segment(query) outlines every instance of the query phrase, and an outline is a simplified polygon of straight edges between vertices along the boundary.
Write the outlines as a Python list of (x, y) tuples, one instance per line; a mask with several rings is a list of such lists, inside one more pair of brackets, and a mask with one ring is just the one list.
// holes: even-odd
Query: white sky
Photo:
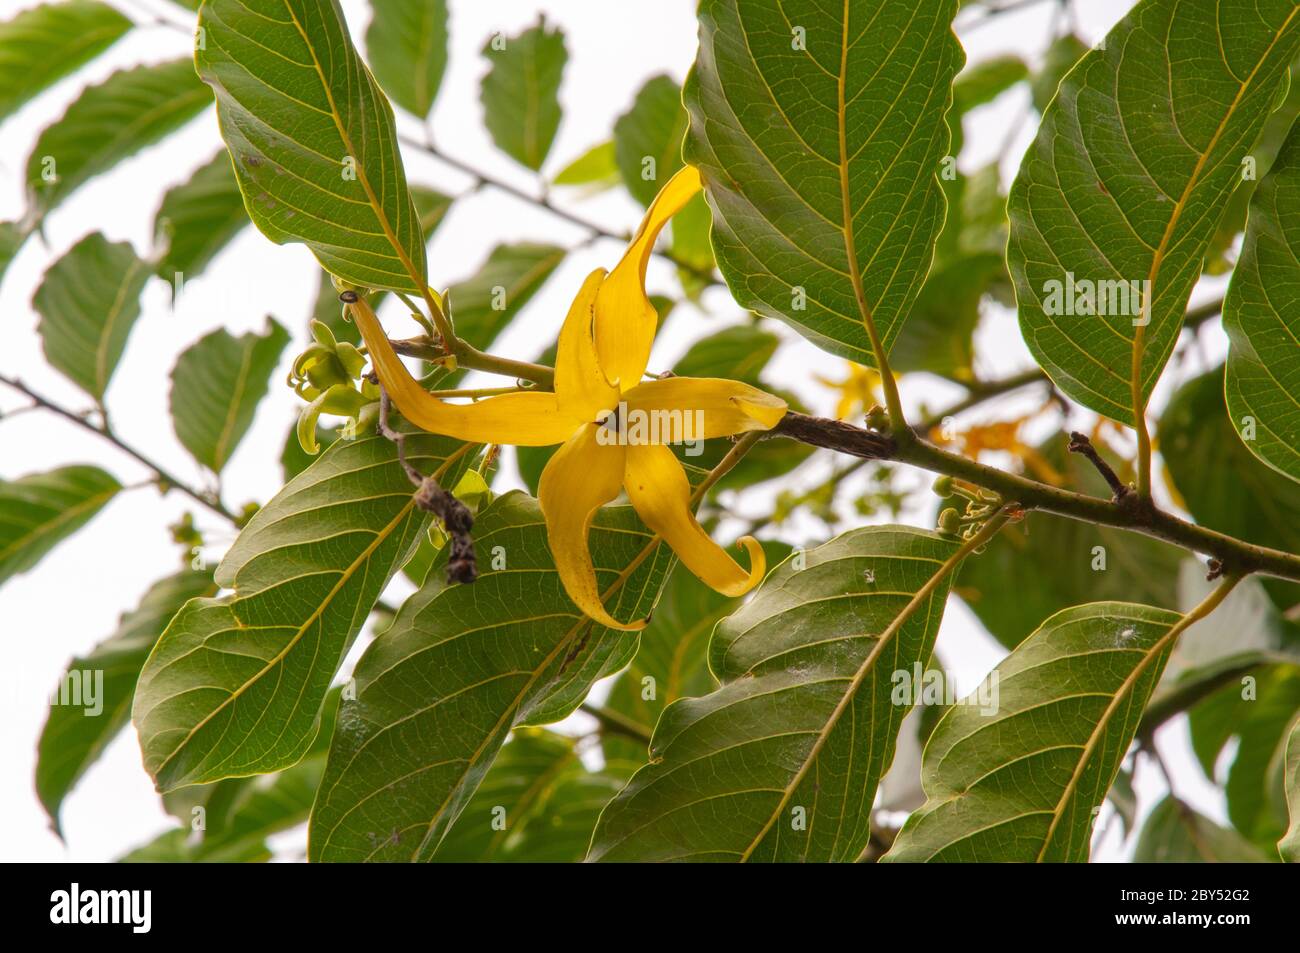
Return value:
[[(50, 833), (32, 785), (35, 747), (46, 713), (46, 698), (69, 659), (106, 637), (152, 582), (178, 568), (178, 551), (165, 528), (193, 506), (181, 495), (138, 489), (123, 493), (86, 528), (0, 591), (0, 630), (7, 661), (0, 676), (0, 860), (109, 860), (172, 826), (143, 771), (135, 731), (126, 729), (66, 800), (63, 811), (66, 846)], [(683, 80), (696, 50), (691, 0), (555, 0), (452, 0), (451, 57), (434, 113), (434, 132), (443, 149), (497, 176), (532, 190), (532, 176), (494, 149), (482, 125), (477, 85), (486, 65), (478, 51), (493, 31), (516, 32), (535, 21), (540, 9), (564, 30), (570, 58), (561, 93), (565, 116), (545, 170), (552, 173), (605, 137), (645, 80), (659, 72)], [(220, 325), (237, 334), (261, 328), (272, 313), (296, 335), (285, 362), (306, 343), (306, 322), (317, 284), (315, 262), (302, 246), (275, 246), (249, 227), (191, 284), (173, 312), (168, 285), (154, 278), (143, 293), (143, 311), (106, 399), (120, 436), (182, 477), (201, 484), (203, 476), (174, 438), (168, 414), (169, 375), (177, 353)], [(46, 221), (45, 242), (29, 240), (0, 285), (0, 369), (73, 409), (89, 404), (76, 387), (45, 366), (29, 300), (46, 268), (86, 233), (96, 230), (150, 254), (153, 216), (165, 188), (184, 180), (221, 145), (210, 110), (179, 132), (82, 188)], [(138, 28), (86, 68), (49, 89), (0, 126), (0, 220), (21, 216), (23, 169), (32, 143), (88, 82), (99, 82), (118, 68), (188, 55), (185, 32), (153, 26)], [(570, 244), (584, 239), (583, 231), (489, 188), (458, 202), (431, 244), (430, 278), (439, 287), (470, 275), (497, 242), (531, 240)], [(94, 461), (128, 484), (147, 479), (147, 471), (94, 436), (46, 413), (28, 413), (0, 422), (0, 477), (10, 478), (71, 463)], [(278, 454), (300, 403), (287, 388), (275, 386), (227, 469), (224, 495), (229, 506), (268, 498), (281, 486)], [(589, 269), (616, 261), (618, 244), (602, 241), (571, 255), (493, 350), (528, 360), (553, 338), (575, 288)], [(940, 652), (964, 689), (972, 688), (1003, 654), (958, 600), (951, 601), (940, 633)], [(1009, 51), (1034, 58), (1047, 38), (1054, 4), (1042, 3), (962, 35), (971, 62)], [(790, 334), (769, 370), (768, 379), (800, 392), (820, 413), (833, 410), (833, 396), (809, 381), (814, 372), (840, 377), (844, 365)], [(704, 300), (712, 315), (682, 307), (659, 336), (650, 368), (667, 368), (688, 345), (740, 316), (725, 292), (714, 291)], [(1192, 761), (1182, 719), (1164, 728), (1158, 740), (1185, 799), (1222, 820), (1223, 800)], [(966, 169), (991, 161), (1029, 95), (1023, 88), (968, 118)], [(1031, 365), (1010, 313), (990, 313), (980, 331), (983, 374), (994, 376)], [(640, 209), (621, 191), (588, 200), (558, 199), (618, 232), (635, 226)], [(420, 154), (407, 154), (408, 178), (458, 195), (470, 185), (465, 177)], [(1125, 0), (1079, 1), (1079, 31), (1089, 40), (1099, 39), (1130, 6)], [(961, 392), (929, 377), (908, 378), (904, 399), (940, 407)], [(149, 9), (183, 25), (187, 13), (163, 0), (109, 1), (138, 18)], [(217, 560), (231, 538), (230, 531), (203, 511), (195, 512)], [(1137, 774), (1144, 812), (1164, 793), (1153, 769)], [(824, 539), (825, 527), (806, 519), (785, 536), (795, 543)], [(657, 260), (649, 272), (650, 289), (677, 290), (671, 269)], [(365, 33), (365, 4), (342, 0), (355, 38)], [(1017, 137), (1003, 169), (1008, 181), (1033, 131)], [(1114, 830), (1103, 837), (1096, 859), (1120, 858)], [(919, 526), (932, 519), (932, 501), (904, 517)], [(755, 492), (738, 508), (760, 514), (768, 497)], [(0, 387), (0, 410), (19, 408), (24, 400)], [(2, 19), (35, 3), (0, 0)], [(827, 473), (811, 468), (799, 483), (811, 487)], [(398, 599), (411, 588), (399, 578), (387, 598)], [(290, 853), (305, 840), (291, 834), (281, 841)], [(1034, 407), (1040, 396), (1031, 392), (1018, 406)], [(1222, 353), (1217, 335), (1205, 347)], [(919, 486), (931, 477), (911, 474)]]

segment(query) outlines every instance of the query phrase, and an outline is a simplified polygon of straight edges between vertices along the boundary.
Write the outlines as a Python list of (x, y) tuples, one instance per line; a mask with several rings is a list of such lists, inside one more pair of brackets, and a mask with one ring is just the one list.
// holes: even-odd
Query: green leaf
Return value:
[[(161, 791), (251, 773), (265, 773), (295, 764), (310, 747), (317, 715), (328, 685), (376, 598), (425, 530), (430, 518), (413, 504), (412, 487), (397, 462), (393, 443), (372, 435), (352, 441), (337, 441), (255, 515), (218, 567), (216, 580), (234, 593), (220, 599), (193, 600), (177, 615), (144, 665), (132, 710), (147, 769)], [(406, 441), (408, 459), (426, 473), (448, 467), (440, 478), (453, 483), (464, 464), (466, 445), (426, 435), (414, 435)]]
[(29, 232), (25, 227), (15, 222), (0, 222), (0, 282), (12, 261), (16, 256), (24, 243)]
[(423, 0), (414, 4), (408, 0), (372, 0), (373, 18), (366, 32), (366, 47), (375, 76), (389, 97), (405, 110), (420, 118), (427, 117), (433, 106), (447, 63), (448, 17), (446, 0)]
[(643, 206), (648, 206), (664, 183), (682, 167), (682, 144), (688, 124), (688, 116), (683, 105), (680, 86), (668, 76), (660, 75), (651, 78), (642, 86), (628, 112), (619, 117), (614, 126), (614, 139), (617, 167), (627, 188)]
[(425, 244), (398, 150), (392, 109), (352, 44), (337, 4), (310, 0), (207, 0), (200, 12), (199, 25), (206, 33), (206, 45), (195, 54), (199, 73), (216, 94), (221, 132), (230, 150), (249, 213), (257, 227), (273, 242), (304, 242), (328, 272), (359, 286), (422, 293), (427, 283)]
[(673, 367), (673, 375), (693, 377), (722, 377), (741, 381), (760, 386), (760, 375), (770, 361), (780, 343), (779, 337), (752, 324), (741, 324), (724, 328), (696, 341)]
[(524, 243), (497, 245), (472, 277), (451, 286), (449, 290), (449, 300), (457, 336), (477, 348), (486, 350), (526, 305), (564, 259), (566, 250), (555, 245)]
[(1043, 63), (1031, 80), (1032, 99), (1034, 106), (1040, 113), (1044, 112), (1055, 95), (1063, 78), (1088, 51), (1090, 46), (1073, 34), (1067, 34), (1054, 40), (1045, 53)]
[[(329, 272), (322, 271), (320, 275), (317, 296), (314, 303), (312, 317), (329, 326), (336, 340), (361, 345), (361, 337), (355, 325), (344, 317), (343, 309)], [(450, 209), (454, 198), (426, 186), (414, 185), (410, 190), (426, 241), (430, 240)], [(386, 293), (377, 290), (368, 297), (373, 306), (377, 307)]]
[[(1259, 578), (1246, 578), (1241, 581), (1211, 616), (1196, 623), (1181, 637), (1168, 665), (1153, 707), (1168, 693), (1186, 698), (1199, 684), (1204, 694), (1247, 671), (1274, 663), (1300, 664), (1300, 628), (1283, 618), (1269, 597)], [(1178, 608), (1187, 612), (1209, 595), (1215, 584), (1205, 578), (1205, 567), (1199, 560), (1185, 559), (1178, 573)]]
[(480, 786), (431, 858), (434, 862), (580, 862), (584, 857), (600, 810), (630, 776), (629, 766), (616, 762), (597, 772), (588, 772), (579, 757), (573, 740), (542, 729), (519, 729), (502, 749)]
[(1258, 668), (1251, 677), (1232, 681), (1190, 710), (1189, 719), (1193, 748), (1207, 775), (1213, 782), (1217, 760), (1234, 738), (1236, 742), (1223, 786), (1227, 800), (1228, 816), (1236, 830), (1248, 840), (1269, 851), (1288, 826), (1282, 769), (1289, 729), (1300, 707), (1300, 671), (1293, 662)]
[(1291, 825), (1277, 846), (1283, 860), (1289, 863), (1300, 863), (1300, 718), (1291, 727), (1286, 744), (1284, 764), (1285, 788)]
[[(681, 698), (705, 695), (717, 688), (717, 682), (708, 669), (707, 656), (709, 638), (717, 622), (740, 606), (740, 600), (720, 594), (698, 580), (692, 573), (679, 563), (671, 572), (649, 626), (642, 631), (637, 656), (611, 687), (605, 707), (632, 720), (651, 733), (664, 707)], [(627, 740), (607, 733), (601, 741), (606, 752), (623, 750), (618, 745)], [(635, 747), (634, 754), (645, 761), (645, 746), (627, 742)]]
[(554, 185), (569, 186), (589, 186), (601, 189), (611, 186), (619, 181), (620, 174), (617, 163), (615, 143), (611, 140), (607, 140), (592, 147), (561, 170), (553, 179)]
[(1300, 329), (1300, 261), (1295, 250), (1300, 247), (1300, 124), (1290, 135), (1270, 173), (1259, 183), (1252, 200), (1242, 252), (1224, 302), (1223, 325), (1231, 341), (1225, 384), (1228, 415), (1247, 448), (1259, 459), (1293, 480), (1300, 481)]
[(1150, 813), (1140, 834), (1133, 858), (1134, 863), (1264, 863), (1269, 859), (1235, 832), (1220, 826), (1185, 804), (1167, 795)]
[(1257, 184), (1271, 169), (1300, 112), (1300, 84), (1292, 82), (1287, 91), (1287, 95), (1268, 117), (1260, 134), (1247, 157), (1243, 157), (1241, 177), (1218, 224), (1207, 253), (1204, 269), (1209, 274), (1226, 274), (1234, 267), (1237, 240), (1246, 226), (1249, 208)]
[(1133, 426), (1174, 347), (1206, 251), (1240, 173), (1242, 159), (1259, 134), (1300, 44), (1300, 10), (1278, 3), (1239, 18), (1223, 0), (1187, 5), (1174, 0), (1143, 0), (1063, 80), (1011, 189), (1008, 261), (1016, 287), (1021, 331), (1034, 357), (1066, 395), (1096, 412)]
[(140, 66), (116, 72), (100, 84), (86, 88), (68, 108), (63, 117), (42, 132), (27, 162), (26, 180), (36, 211), (44, 216), (82, 184), (180, 127), (211, 102), (211, 95), (196, 78), (192, 62), (187, 58), (154, 65)]
[(969, 65), (954, 79), (952, 111), (959, 116), (979, 106), (987, 104), (1015, 85), (1029, 78), (1029, 67), (1020, 57), (1012, 55), (1000, 55)]
[(922, 779), (928, 802), (909, 817), (885, 859), (892, 861), (1083, 861), (1088, 858), (1094, 811), (1101, 805), (1134, 736), (1143, 709), (1170, 653), (1169, 633), (1181, 617), (1174, 612), (1125, 603), (1097, 603), (1068, 609), (1050, 618), (996, 667), (980, 690), (997, 699), (993, 716), (977, 704), (957, 703), (937, 725), (925, 749)]
[[(1009, 649), (1019, 644), (1049, 616), (1089, 600), (1139, 602), (1169, 609), (1179, 608), (1178, 589), (1179, 570), (1186, 557), (1182, 549), (1142, 535), (1043, 513), (1030, 513), (1021, 524), (1008, 526), (991, 541), (979, 559), (965, 562), (955, 589), (993, 636)], [(1038, 449), (1043, 460), (1065, 478), (1062, 487), (1095, 496), (1109, 496), (1110, 490), (1095, 469), (1081, 456), (1066, 452), (1066, 436), (1053, 437)], [(1015, 598), (1007, 598), (1008, 579), (1016, 580)]]
[(41, 473), (30, 474), (15, 480), (0, 480), (0, 585), (13, 576), (31, 569), (60, 542), (70, 536), (92, 519), (122, 487), (116, 479), (96, 466), (72, 465)]
[(248, 224), (249, 220), (227, 149), (223, 150), (194, 172), (189, 181), (177, 185), (166, 193), (155, 217), (154, 232), (166, 250), (156, 267), (156, 274), (172, 282), (178, 273), (188, 280), (198, 276), (215, 254), (223, 248)]
[[(356, 701), (345, 701), (309, 833), (310, 858), (318, 861), (429, 860), (472, 796), (512, 727), (560, 720), (578, 706), (596, 680), (624, 667), (637, 648), (635, 635), (598, 628), (570, 603), (554, 570), (538, 503), (516, 491), (495, 499), (476, 519), (474, 533), (481, 574), (472, 587), (448, 585), (438, 567), (446, 560), (445, 549), (420, 589), (402, 606), (391, 628), (370, 646), (355, 668)], [(591, 531), (591, 549), (603, 592), (628, 573), (606, 605), (620, 620), (644, 616), (652, 606), (672, 554), (663, 547), (634, 568), (634, 562), (652, 539), (628, 507), (607, 507), (598, 514)]]
[[(890, 764), (900, 724), (912, 705), (892, 701), (893, 673), (928, 663), (947, 594), (945, 563), (956, 551), (953, 542), (911, 527), (869, 527), (852, 531), (774, 568), (749, 602), (718, 625), (709, 649), (709, 664), (722, 686), (705, 697), (675, 701), (661, 715), (650, 748), (651, 761), (605, 809), (594, 838), (591, 859), (604, 861), (697, 860), (856, 860), (870, 836), (870, 810), (880, 777)], [(914, 611), (905, 612), (914, 595), (920, 599)]]
[(279, 323), (268, 317), (266, 333), (260, 335), (252, 331), (237, 338), (224, 329), (211, 332), (182, 353), (172, 373), (171, 416), (178, 438), (194, 458), (214, 472), (221, 471), (251, 424), (257, 405), (269, 389), (270, 379), (289, 340), (289, 334)]
[(140, 313), (140, 294), (150, 274), (150, 266), (138, 258), (129, 242), (110, 243), (100, 232), (94, 232), (82, 239), (50, 267), (33, 298), (33, 307), (42, 315), (38, 327), (47, 361), (101, 404), (131, 330)]
[(192, 833), (190, 825), (168, 831), (119, 860), (129, 862), (197, 863), (202, 862), (239, 863), (265, 862), (273, 858), (266, 838), (306, 822), (324, 769), (326, 752), (333, 731), (341, 692), (337, 687), (330, 691), (321, 710), (314, 739), (306, 755), (294, 765), (269, 775), (231, 778), (210, 784), (192, 786), (181, 791), (191, 797), (183, 809), (170, 811), (191, 824), (201, 821), (200, 834)]
[(43, 4), (24, 11), (0, 25), (0, 120), (8, 116), (24, 103), (57, 80), (73, 72), (109, 47), (132, 27), (129, 19), (106, 4), (89, 0), (67, 0), (67, 2)]
[(59, 704), (52, 704), (39, 740), (35, 780), (36, 791), (57, 833), (61, 833), (59, 814), (63, 800), (127, 722), (137, 678), (147, 655), (173, 615), (190, 599), (216, 593), (211, 573), (187, 569), (158, 581), (147, 591), (136, 609), (123, 615), (114, 634), (98, 644), (86, 655), (73, 659), (66, 668), (60, 688)]
[(538, 24), (514, 37), (495, 34), (481, 50), (491, 63), (488, 73), (483, 77), (480, 95), (485, 114), (486, 125), (497, 147), (528, 168), (538, 171), (544, 162), (554, 139), (561, 117), (558, 93), (567, 57), (563, 33), (557, 28), (549, 27), (543, 17)]
[[(1240, 539), (1289, 552), (1300, 552), (1300, 485), (1260, 462), (1238, 437), (1224, 407), (1224, 369), (1220, 368), (1186, 382), (1171, 398), (1159, 422), (1158, 439), (1169, 477), (1196, 522)], [(1280, 580), (1264, 579), (1264, 585), (1283, 612), (1300, 602), (1300, 586)]]
[(700, 6), (700, 51), (684, 92), (691, 120), (685, 155), (704, 175), (713, 216), (713, 246), (723, 275), (741, 306), (785, 321), (821, 348), (866, 365), (875, 363), (865, 323), (870, 317), (886, 350), (892, 346), (925, 278), (944, 216), (944, 199), (935, 174), (950, 145), (944, 117), (963, 54), (950, 28), (956, 0), (922, 4), (901, 0), (823, 8), (809, 2), (786, 8), (728, 0), (705, 0)]

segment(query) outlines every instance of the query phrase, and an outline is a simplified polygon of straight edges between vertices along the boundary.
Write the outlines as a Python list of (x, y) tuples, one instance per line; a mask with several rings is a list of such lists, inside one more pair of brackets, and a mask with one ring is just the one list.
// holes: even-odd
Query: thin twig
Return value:
[[(404, 144), (421, 151), (472, 178), (478, 186), (487, 186), (530, 204), (587, 231), (590, 236), (625, 242), (631, 238), (630, 233), (619, 233), (599, 223), (554, 204), (546, 194), (535, 195), (506, 181), (493, 176), (465, 161), (450, 155), (431, 142), (421, 140), (402, 133), (398, 139)], [(656, 249), (654, 253), (709, 286), (720, 283), (712, 270), (703, 268), (678, 256), (669, 249)]]
[(620, 735), (647, 746), (651, 740), (651, 732), (643, 725), (613, 710), (590, 703), (586, 702), (580, 705), (580, 710), (594, 718), (599, 722), (604, 733)]
[(156, 462), (121, 439), (105, 425), (97, 426), (84, 417), (60, 405), (30, 388), (20, 380), (0, 376), (0, 382), (28, 397), (36, 405), (60, 416), (107, 441), (154, 473), (157, 483), (162, 489), (175, 488), (234, 525), (238, 525), (239, 519), (216, 496), (200, 490), (182, 481)]
[(446, 579), (453, 583), (473, 583), (477, 577), (476, 558), (472, 536), (473, 516), (466, 505), (442, 487), (435, 476), (425, 476), (407, 460), (405, 444), (408, 435), (392, 428), (388, 422), (392, 402), (373, 371), (369, 379), (380, 388), (378, 432), (396, 446), (399, 464), (416, 489), (414, 496), (417, 507), (436, 516), (442, 523), (449, 538), (449, 552), (446, 567)]
[(1088, 459), (1103, 478), (1112, 491), (1113, 495), (1113, 501), (1119, 502), (1127, 497), (1131, 492), (1130, 488), (1119, 478), (1112, 467), (1100, 455), (1087, 436), (1074, 430), (1070, 435), (1070, 440), (1066, 450), (1072, 453), (1077, 453)]

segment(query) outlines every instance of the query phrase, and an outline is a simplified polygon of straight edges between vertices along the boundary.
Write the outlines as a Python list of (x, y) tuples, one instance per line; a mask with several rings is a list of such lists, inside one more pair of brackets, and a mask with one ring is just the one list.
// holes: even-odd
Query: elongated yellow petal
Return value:
[(588, 543), (590, 524), (599, 507), (615, 498), (622, 487), (626, 450), (619, 446), (600, 446), (597, 441), (595, 425), (588, 425), (572, 436), (549, 460), (540, 479), (538, 497), (546, 523), (549, 545), (565, 590), (573, 601), (588, 617), (607, 627), (628, 631), (642, 629), (646, 623), (642, 620), (624, 624), (608, 614), (602, 602)]
[(606, 274), (605, 269), (596, 269), (588, 276), (574, 300), (559, 335), (555, 369), (555, 390), (561, 412), (588, 422), (594, 421), (598, 412), (612, 410), (617, 403), (617, 389), (607, 380), (599, 364), (593, 338), (594, 305), (597, 294)]
[(690, 509), (690, 488), (683, 469), (670, 449), (661, 445), (628, 446), (624, 481), (629, 498), (644, 522), (670, 545), (687, 568), (714, 590), (730, 596), (741, 596), (762, 580), (766, 568), (763, 550), (753, 537), (743, 537), (740, 541), (748, 551), (751, 567), (748, 574), (703, 530)]
[(470, 404), (450, 404), (431, 396), (411, 375), (395, 352), (369, 303), (359, 297), (348, 306), (368, 349), (372, 364), (394, 404), (407, 420), (427, 431), (473, 442), (508, 444), (519, 446), (544, 446), (563, 442), (573, 434), (578, 424), (573, 418), (560, 414), (556, 394), (548, 392), (525, 392), (497, 396)]
[(601, 366), (609, 380), (617, 382), (622, 390), (626, 391), (637, 385), (645, 371), (657, 326), (657, 314), (644, 289), (646, 269), (655, 242), (664, 225), (701, 189), (700, 175), (694, 167), (686, 166), (670, 179), (651, 204), (635, 236), (621, 260), (601, 286), (595, 305), (595, 340)]
[[(671, 440), (710, 438), (771, 429), (783, 418), (788, 408), (785, 401), (744, 383), (725, 379), (674, 377), (642, 383), (628, 392), (622, 397), (629, 411), (630, 425), (633, 411), (659, 415), (660, 425), (655, 426), (649, 417), (649, 431), (662, 435), (665, 427), (683, 427), (684, 437)], [(671, 442), (660, 439), (653, 442)]]

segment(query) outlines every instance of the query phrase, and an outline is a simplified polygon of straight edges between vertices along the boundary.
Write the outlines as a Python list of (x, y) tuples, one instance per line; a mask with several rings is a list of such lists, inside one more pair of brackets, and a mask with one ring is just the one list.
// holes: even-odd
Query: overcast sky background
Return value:
[[(110, 860), (172, 826), (142, 769), (135, 731), (127, 729), (80, 782), (63, 806), (66, 845), (50, 832), (32, 785), (36, 742), (46, 715), (46, 698), (69, 659), (106, 637), (152, 582), (178, 569), (178, 549), (164, 528), (193, 507), (183, 495), (144, 488), (124, 492), (86, 528), (0, 591), (0, 632), (5, 640), (6, 664), (0, 674), (0, 860)], [(177, 353), (204, 334), (222, 325), (235, 334), (261, 329), (271, 313), (295, 334), (268, 398), (225, 472), (225, 501), (233, 507), (270, 497), (281, 485), (279, 450), (301, 404), (280, 382), (291, 356), (303, 347), (318, 271), (304, 246), (275, 246), (249, 227), (186, 290), (174, 311), (168, 284), (152, 278), (143, 295), (143, 310), (106, 400), (123, 439), (195, 484), (205, 479), (172, 434), (168, 410), (169, 376)], [(494, 148), (483, 127), (477, 86), (487, 64), (478, 51), (493, 32), (517, 33), (541, 13), (563, 28), (570, 57), (560, 95), (565, 115), (544, 171), (553, 174), (592, 145), (604, 140), (646, 79), (661, 72), (683, 80), (695, 55), (696, 29), (691, 0), (558, 0), (451, 0), (451, 56), (432, 119), (435, 136), (445, 150), (505, 180), (535, 190), (533, 177)], [(133, 243), (139, 255), (152, 253), (152, 221), (163, 192), (209, 159), (222, 144), (210, 109), (179, 132), (86, 185), (46, 220), (45, 241), (29, 240), (0, 285), (0, 368), (74, 410), (88, 406), (84, 394), (44, 364), (30, 300), (46, 268), (90, 230)], [(40, 130), (59, 117), (81, 88), (127, 66), (188, 55), (185, 29), (139, 27), (87, 67), (51, 88), (0, 125), (0, 220), (22, 215), (24, 163)], [(486, 188), (458, 201), (431, 244), (430, 277), (437, 287), (470, 276), (496, 243), (526, 240), (576, 244), (586, 233), (529, 205)], [(46, 413), (26, 413), (0, 423), (0, 478), (82, 462), (98, 463), (128, 485), (148, 478), (147, 471), (96, 437)], [(589, 269), (617, 261), (619, 244), (600, 240), (569, 257), (493, 350), (528, 360), (553, 340), (572, 295)], [(1050, 34), (1055, 4), (1045, 2), (961, 32), (970, 62), (1011, 51), (1035, 62)], [(942, 623), (939, 652), (963, 689), (972, 689), (1004, 653), (955, 598)], [(833, 412), (835, 396), (810, 380), (814, 372), (840, 378), (845, 365), (789, 333), (767, 376), (800, 393), (819, 412)], [(667, 368), (691, 343), (740, 317), (725, 290), (707, 293), (703, 310), (679, 307), (657, 340), (650, 370)], [(1029, 96), (1023, 86), (967, 117), (964, 167), (971, 171), (996, 157)], [(1183, 718), (1162, 729), (1158, 745), (1178, 780), (1180, 796), (1222, 821), (1223, 800), (1192, 760)], [(993, 377), (1032, 365), (1011, 314), (992, 305), (980, 330), (981, 373)], [(618, 190), (585, 201), (559, 192), (557, 200), (618, 232), (635, 226), (641, 210)], [(460, 195), (472, 184), (466, 177), (421, 154), (407, 152), (408, 179)], [(1100, 39), (1131, 5), (1125, 0), (1077, 2), (1077, 30), (1089, 41)], [(904, 400), (941, 406), (961, 391), (931, 377), (908, 377)], [(151, 19), (150, 11), (183, 27), (193, 16), (163, 0), (110, 1), (136, 19)], [(195, 514), (216, 561), (232, 538), (229, 530), (201, 510)], [(1165, 790), (1153, 767), (1142, 767), (1137, 778), (1142, 811), (1149, 811)], [(1109, 807), (1102, 814), (1097, 859), (1122, 859)], [(826, 539), (825, 525), (808, 518), (782, 532), (793, 543)], [(1008, 183), (1034, 131), (1032, 121), (1013, 140), (1002, 169)], [(369, 14), (366, 4), (342, 0), (354, 37), (360, 45)], [(678, 291), (671, 268), (654, 260), (648, 278), (650, 290)], [(906, 520), (923, 526), (933, 519), (933, 499), (923, 495)], [(1217, 326), (1201, 335), (1204, 353), (1216, 357), (1226, 346)], [(306, 840), (299, 832), (277, 839), (284, 856), (292, 858)], [(761, 513), (770, 497), (755, 491), (738, 504), (746, 513)], [(1042, 398), (1037, 390), (999, 406), (1033, 408)], [(0, 410), (14, 410), (25, 400), (0, 387)], [(35, 3), (0, 0), (3, 19)], [(388, 311), (389, 329), (402, 334), (416, 330)], [(799, 485), (815, 485), (828, 471), (809, 467)], [(411, 588), (399, 578), (387, 598), (399, 599)], [(500, 487), (513, 485), (513, 465), (507, 460)], [(932, 478), (914, 471), (906, 479), (921, 487)], [(590, 728), (578, 715), (566, 727)], [(409, 116), (398, 125), (419, 133)], [(344, 672), (367, 641), (361, 638)]]

